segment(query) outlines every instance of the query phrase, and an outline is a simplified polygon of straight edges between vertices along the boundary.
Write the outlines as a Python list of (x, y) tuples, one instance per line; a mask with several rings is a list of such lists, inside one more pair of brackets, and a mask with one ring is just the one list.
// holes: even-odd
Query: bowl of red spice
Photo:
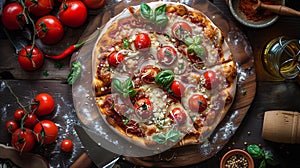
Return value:
[[(276, 22), (279, 17), (278, 15), (268, 10), (269, 9), (259, 8), (255, 9), (255, 5), (259, 4), (258, 3), (258, 0), (229, 0), (229, 7), (232, 14), (240, 23), (249, 27), (257, 28), (261, 28), (266, 27)], [(262, 3), (270, 5), (285, 5), (285, 0), (261, 0)]]
[(220, 164), (220, 168), (254, 168), (254, 162), (251, 156), (245, 151), (241, 149), (233, 149), (224, 154), (224, 155), (221, 160)]

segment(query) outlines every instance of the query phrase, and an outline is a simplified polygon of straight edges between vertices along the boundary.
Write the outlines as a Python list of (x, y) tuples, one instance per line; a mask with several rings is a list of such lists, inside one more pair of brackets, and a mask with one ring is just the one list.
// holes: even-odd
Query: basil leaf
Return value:
[(206, 54), (206, 50), (203, 46), (199, 45), (197, 45), (193, 47), (193, 49), (197, 56), (200, 57), (203, 61), (206, 57), (207, 53)]
[(166, 4), (162, 5), (156, 8), (155, 11), (155, 21), (156, 25), (161, 26), (165, 25), (168, 21), (168, 18), (166, 14)]
[(193, 44), (194, 42), (194, 40), (190, 37), (186, 37), (184, 40), (185, 44), (187, 44), (189, 46)]
[(270, 154), (265, 154), (265, 159), (268, 165), (269, 164), (271, 165), (274, 166), (278, 165), (278, 161), (277, 163)]
[(194, 44), (200, 44), (202, 41), (200, 37), (195, 37), (194, 42)]
[(193, 52), (194, 50), (195, 45), (193, 44), (189, 46), (188, 45), (187, 51), (189, 52)]
[(136, 95), (137, 93), (137, 91), (133, 89), (132, 89), (128, 91), (129, 97), (132, 97)]
[(70, 85), (74, 84), (76, 80), (77, 80), (80, 75), (81, 71), (81, 63), (79, 61), (75, 61), (72, 63), (72, 67), (70, 72), (67, 78), (68, 85), (69, 83)]
[(263, 158), (264, 156), (264, 152), (259, 146), (255, 145), (249, 145), (247, 148), (248, 153), (254, 158)]
[(156, 8), (155, 11), (155, 16), (164, 15), (166, 15), (166, 4), (162, 5)]
[(128, 39), (124, 39), (123, 42), (123, 46), (124, 48), (128, 48), (130, 44), (129, 40)]
[(128, 90), (133, 88), (132, 80), (129, 78), (125, 80), (123, 85), (123, 89), (124, 89)]
[(152, 137), (152, 139), (156, 142), (160, 144), (162, 144), (166, 143), (167, 140), (164, 134), (159, 134)]
[(264, 160), (262, 160), (259, 166), (259, 168), (266, 168), (266, 161)]
[(165, 135), (166, 139), (172, 142), (177, 142), (179, 140), (180, 136), (179, 132), (174, 130), (170, 130), (166, 132)]
[(174, 73), (170, 70), (163, 70), (165, 71), (161, 71), (160, 74), (159, 72), (155, 78), (155, 83), (162, 87), (166, 90), (168, 90), (168, 89), (172, 83), (174, 79)]
[(123, 93), (123, 87), (122, 82), (118, 79), (114, 78), (113, 80), (112, 78), (112, 86), (115, 91), (119, 93)]
[(155, 16), (153, 13), (153, 11), (150, 6), (143, 2), (144, 3), (141, 3), (140, 7), (140, 11), (141, 15), (144, 19), (151, 20), (151, 17)]

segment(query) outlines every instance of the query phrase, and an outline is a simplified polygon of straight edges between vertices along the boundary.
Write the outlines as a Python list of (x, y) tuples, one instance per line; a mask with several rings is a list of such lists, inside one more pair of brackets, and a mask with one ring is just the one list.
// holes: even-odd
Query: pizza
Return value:
[(169, 147), (196, 144), (200, 144), (206, 141), (227, 113), (234, 100), (237, 78), (237, 67), (229, 48), (220, 29), (206, 16), (201, 12), (184, 4), (172, 2), (152, 2), (150, 3), (142, 3), (137, 6), (129, 6), (103, 26), (101, 32), (93, 50), (93, 83), (95, 99), (100, 113), (107, 125), (121, 137), (138, 146), (149, 149), (165, 146)]

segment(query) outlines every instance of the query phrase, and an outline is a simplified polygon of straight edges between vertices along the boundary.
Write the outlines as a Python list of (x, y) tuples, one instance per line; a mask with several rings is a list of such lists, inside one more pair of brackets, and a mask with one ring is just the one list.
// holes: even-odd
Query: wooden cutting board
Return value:
[[(254, 98), (256, 90), (256, 76), (254, 66), (254, 58), (252, 49), (246, 37), (234, 23), (223, 16), (220, 10), (208, 1), (203, 0), (189, 3), (188, 5), (205, 13), (223, 32), (226, 40), (229, 45), (234, 58), (238, 65), (238, 81), (236, 94), (234, 102), (230, 110), (207, 142), (203, 144), (176, 148), (173, 148), (155, 156), (144, 157), (140, 158), (126, 157), (126, 159), (140, 166), (169, 167), (173, 167), (184, 166), (198, 163), (207, 159), (213, 156), (222, 149), (222, 148), (230, 139), (242, 122)], [(87, 39), (90, 35), (94, 33), (97, 28), (102, 26), (111, 18), (123, 10), (124, 8), (130, 6), (125, 2), (121, 2), (114, 5), (107, 5), (89, 24), (81, 37), (80, 41)], [(72, 60), (76, 60), (78, 57), (83, 56), (90, 52), (93, 48), (94, 44), (91, 43), (84, 46), (77, 54), (73, 55)], [(140, 1), (135, 1), (129, 5), (140, 5)]]

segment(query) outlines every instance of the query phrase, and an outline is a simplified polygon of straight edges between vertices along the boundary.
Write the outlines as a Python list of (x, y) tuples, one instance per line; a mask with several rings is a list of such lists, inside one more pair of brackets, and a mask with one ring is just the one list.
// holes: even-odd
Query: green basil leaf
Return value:
[(206, 49), (201, 45), (196, 45), (196, 47), (195, 45), (193, 49), (197, 56), (200, 57), (203, 61), (206, 57), (207, 53), (206, 54)]
[(259, 146), (255, 145), (249, 145), (247, 148), (248, 153), (254, 158), (263, 158), (264, 156), (264, 152)]
[(129, 40), (128, 39), (124, 39), (123, 42), (123, 46), (124, 48), (128, 48), (130, 44)]
[(69, 83), (70, 85), (74, 84), (76, 80), (77, 80), (80, 75), (81, 71), (81, 63), (79, 61), (75, 61), (72, 63), (72, 67), (70, 72), (67, 78), (68, 85)]
[(194, 42), (194, 44), (200, 44), (202, 41), (203, 40), (199, 37), (195, 37)]
[(166, 139), (172, 142), (177, 142), (179, 140), (180, 136), (179, 132), (175, 130), (170, 130), (166, 132), (165, 135)]
[(279, 165), (278, 164), (278, 162), (274, 160), (272, 156), (269, 154), (265, 154), (265, 159), (268, 165), (269, 164), (273, 166)]
[(160, 144), (162, 144), (166, 143), (167, 140), (164, 134), (159, 134), (152, 137), (152, 139), (156, 142)]
[(129, 78), (125, 80), (123, 84), (123, 89), (127, 89), (128, 90), (133, 88), (132, 80)]
[(266, 161), (264, 160), (262, 160), (259, 166), (259, 168), (266, 168)]
[(151, 20), (151, 19), (154, 15), (155, 18), (155, 15), (153, 13), (153, 11), (150, 6), (143, 2), (144, 3), (141, 3), (140, 7), (140, 11), (142, 18), (149, 20)]
[(132, 89), (128, 91), (130, 97), (132, 97), (136, 95), (137, 93), (137, 91), (133, 89)]
[(194, 42), (194, 40), (190, 37), (186, 37), (184, 40), (185, 44), (189, 46), (193, 44)]
[(166, 15), (166, 4), (162, 5), (156, 8), (155, 11), (155, 16), (164, 15)]
[(160, 86), (164, 88), (165, 90), (169, 90), (168, 89), (172, 83), (174, 79), (174, 73), (170, 70), (163, 70), (165, 71), (161, 71), (160, 74), (159, 72), (155, 78), (155, 83)]
[(193, 44), (189, 46), (188, 45), (187, 51), (189, 52), (193, 52), (194, 50), (195, 45)]
[(112, 86), (115, 91), (119, 93), (123, 93), (123, 86), (122, 82), (118, 79), (114, 78), (113, 80), (112, 78)]
[(157, 26), (165, 26), (166, 25), (168, 21), (168, 17), (165, 15), (158, 15), (157, 17), (156, 15), (155, 21)]

